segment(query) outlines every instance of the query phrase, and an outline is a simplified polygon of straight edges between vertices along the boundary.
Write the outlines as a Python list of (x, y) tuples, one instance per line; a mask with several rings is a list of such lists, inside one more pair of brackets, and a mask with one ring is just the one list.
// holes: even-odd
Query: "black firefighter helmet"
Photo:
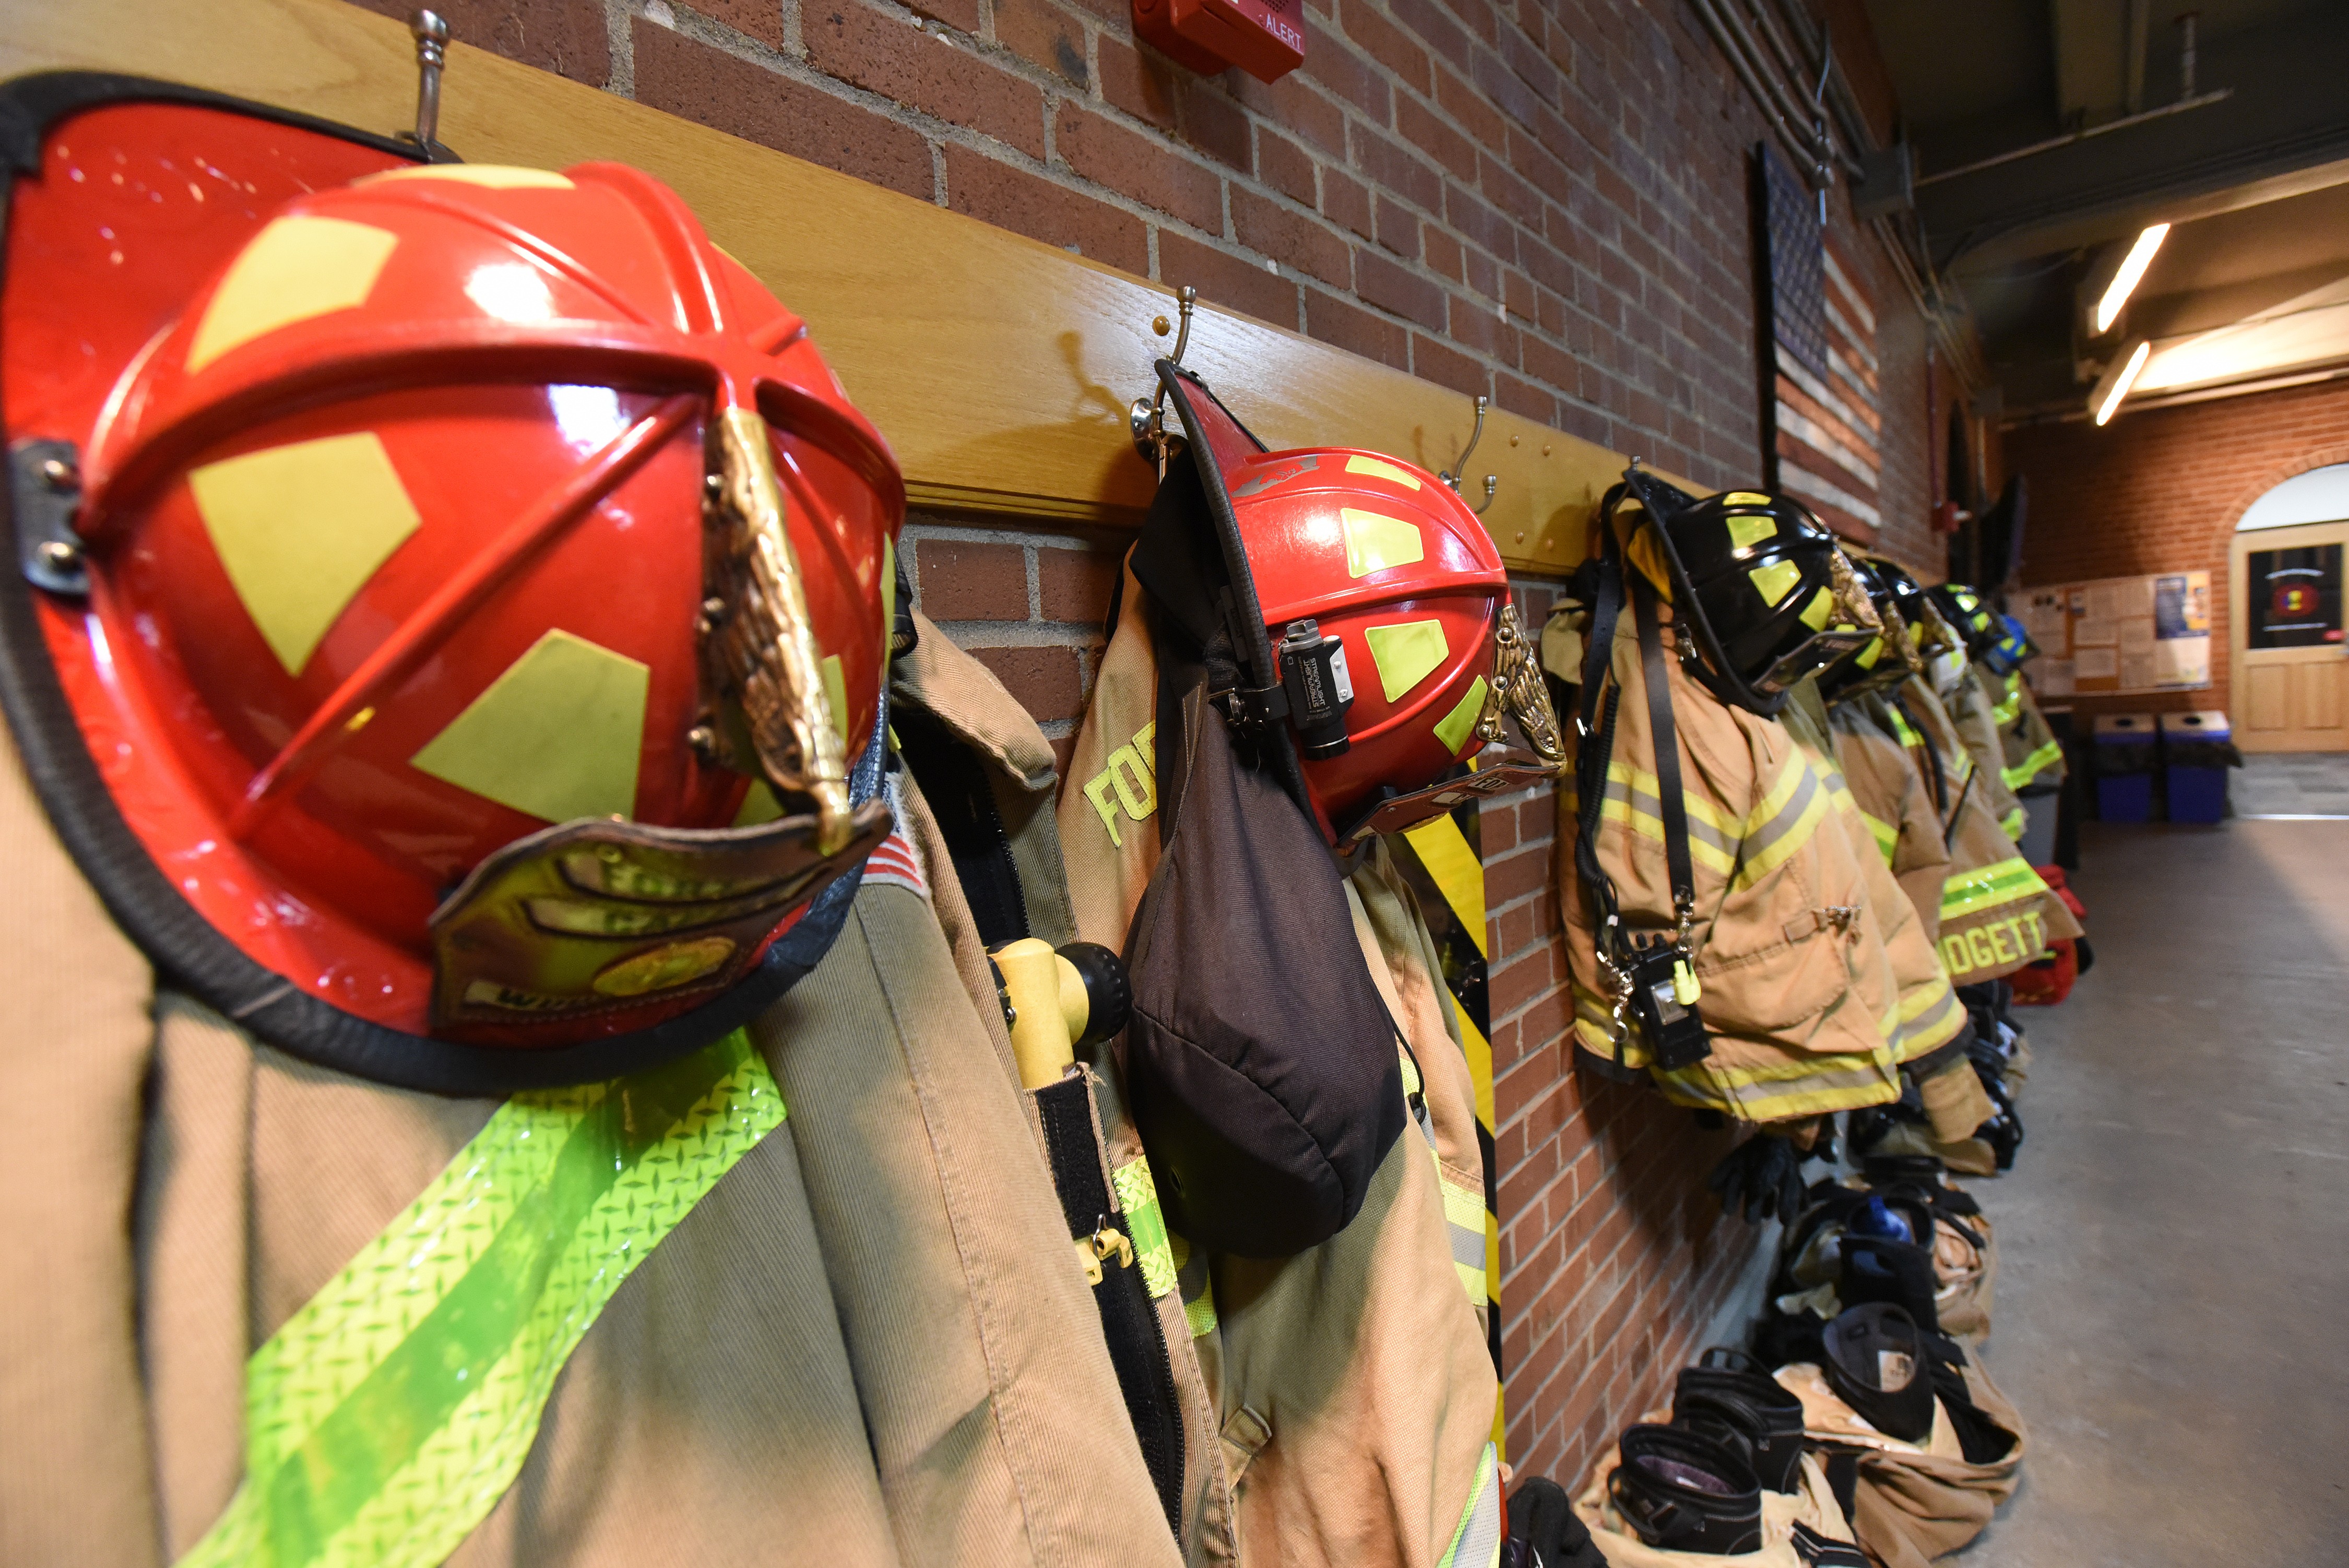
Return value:
[(1993, 647), (2005, 631), (2002, 621), (1975, 589), (1963, 583), (1945, 583), (1930, 589), (1930, 594), (1943, 615), (1964, 641), (1969, 659), (1979, 660)]
[(1859, 650), (1820, 674), (1818, 683), (1822, 697), (1831, 705), (1848, 702), (1872, 692), (1896, 688), (1924, 669), (1911, 616), (1922, 614), (1924, 593), (1912, 575), (1896, 562), (1871, 557), (1854, 557), (1853, 566), (1884, 627), (1881, 634), (1869, 640)]
[(1834, 536), (1806, 506), (1785, 494), (1750, 490), (1731, 490), (1699, 500), (1639, 469), (1636, 460), (1607, 503), (1610, 513), (1624, 493), (1639, 502), (1651, 527), (1635, 529), (1623, 542), (1630, 562), (1662, 590), (1692, 633), (1696, 655), (1690, 672), (1721, 701), (1768, 717), (1783, 708), (1789, 687), (1864, 646), (1880, 629), (1873, 606)]

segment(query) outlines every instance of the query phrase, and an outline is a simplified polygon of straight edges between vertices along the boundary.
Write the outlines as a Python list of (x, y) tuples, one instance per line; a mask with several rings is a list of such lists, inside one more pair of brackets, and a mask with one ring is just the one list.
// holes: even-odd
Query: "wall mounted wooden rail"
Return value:
[[(667, 181), (690, 201), (714, 238), (802, 315), (854, 398), (894, 444), (917, 507), (1010, 517), (1115, 525), (1137, 521), (1152, 481), (1126, 431), (1126, 405), (1153, 386), (1150, 365), (1173, 341), (1153, 334), (1154, 318), (1177, 315), (1168, 289), (942, 209), (463, 45), (450, 48), (439, 137), (469, 160), (555, 168), (596, 159), (630, 162)], [(330, 0), (10, 0), (0, 7), (0, 78), (44, 69), (98, 69), (171, 79), (388, 134), (413, 124), (414, 47), (402, 24)], [(1432, 470), (1453, 468), (1474, 424), (1471, 399), (1296, 334), (1202, 304), (1185, 357), (1271, 445), (1350, 445), (1399, 454)], [(1589, 513), (1626, 458), (1495, 408), (1474, 454), (1465, 488), (1473, 503), (1488, 471), (1501, 480), (1485, 520), (1512, 569), (1562, 574), (1580, 560)]]

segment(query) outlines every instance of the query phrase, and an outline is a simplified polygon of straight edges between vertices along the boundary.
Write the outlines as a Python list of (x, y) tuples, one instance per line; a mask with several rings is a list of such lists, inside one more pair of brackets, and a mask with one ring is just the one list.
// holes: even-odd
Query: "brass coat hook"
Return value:
[[(1164, 387), (1162, 381), (1149, 397), (1137, 397), (1129, 407), (1129, 427), (1137, 450), (1163, 470), (1167, 440), (1163, 419)], [(1196, 287), (1185, 284), (1177, 290), (1180, 324), (1170, 362), (1179, 368), (1186, 350), (1197, 298)], [(1163, 316), (1156, 319), (1155, 327), (1162, 336), (1167, 326)]]
[[(1480, 441), (1489, 401), (1485, 395), (1476, 395), (1474, 399), (1475, 421), (1471, 438), (1461, 454), (1456, 470), (1439, 472), (1438, 478), (1456, 493), (1460, 492), (1468, 460)], [(1483, 515), (1492, 503), (1498, 481), (1497, 475), (1488, 473), (1484, 477), (1485, 503), (1471, 509), (1475, 515)]]

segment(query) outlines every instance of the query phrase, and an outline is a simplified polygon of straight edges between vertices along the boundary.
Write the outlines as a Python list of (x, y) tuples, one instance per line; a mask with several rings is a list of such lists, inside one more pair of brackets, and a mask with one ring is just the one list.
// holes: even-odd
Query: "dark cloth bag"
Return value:
[(1134, 915), (1125, 954), (1134, 997), (1123, 1057), (1133, 1112), (1156, 1172), (1169, 1224), (1198, 1248), (1254, 1257), (1288, 1256), (1337, 1234), (1360, 1210), (1373, 1175), (1405, 1123), (1397, 1031), (1362, 958), (1337, 867), (1319, 831), (1278, 783), (1236, 755), (1226, 719), (1199, 682), (1181, 705), (1182, 734), (1159, 733), (1165, 851)]

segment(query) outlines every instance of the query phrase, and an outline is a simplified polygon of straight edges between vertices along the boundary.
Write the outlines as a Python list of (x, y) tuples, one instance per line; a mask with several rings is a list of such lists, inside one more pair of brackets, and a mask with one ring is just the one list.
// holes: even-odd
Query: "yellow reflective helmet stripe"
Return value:
[(442, 1562), (493, 1508), (528, 1457), (556, 1375), (620, 1284), (734, 1164), (786, 1118), (780, 1089), (742, 1030), (688, 1057), (613, 1083), (517, 1095), (502, 1107), (410, 1206), (250, 1357), (246, 1371), (245, 1477), (222, 1515), (180, 1562), (180, 1568), (333, 1563), (376, 1568), (422, 1568)]

